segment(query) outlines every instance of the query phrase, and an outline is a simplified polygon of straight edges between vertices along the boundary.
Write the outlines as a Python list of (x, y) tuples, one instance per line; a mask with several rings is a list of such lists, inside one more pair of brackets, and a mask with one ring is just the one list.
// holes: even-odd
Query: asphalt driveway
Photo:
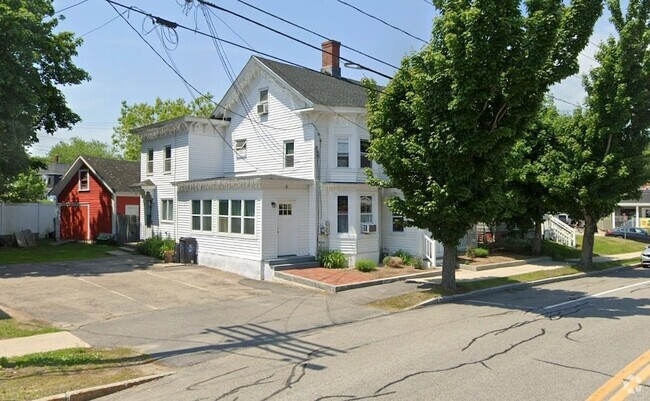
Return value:
[[(171, 266), (157, 263), (154, 259), (138, 255), (129, 255), (101, 259), (37, 264), (10, 265), (0, 268), (0, 304), (26, 312), (37, 318), (48, 321), (61, 328), (73, 329), (93, 323), (128, 315), (151, 311), (172, 309), (186, 306), (241, 299), (269, 295), (271, 290), (254, 288), (254, 283), (236, 275), (195, 265)], [(251, 286), (247, 286), (245, 282), (251, 282)]]

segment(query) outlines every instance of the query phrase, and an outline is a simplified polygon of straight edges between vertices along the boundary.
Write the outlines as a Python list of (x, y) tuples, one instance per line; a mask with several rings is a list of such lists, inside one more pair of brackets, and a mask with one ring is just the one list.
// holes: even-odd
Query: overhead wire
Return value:
[[(253, 19), (205, 0), (195, 0), (200, 3), (212, 8), (225, 12), (268, 30), (318, 51), (335, 56), (332, 52), (324, 50), (320, 47), (313, 45), (303, 40), (271, 27)], [(392, 77), (376, 70), (362, 65), (349, 59), (342, 57), (338, 57), (342, 60), (346, 62), (357, 66), (363, 69), (388, 79), (392, 79)]]
[[(86, 36), (103, 28), (112, 22), (119, 18), (119, 15), (114, 17), (113, 18), (101, 25), (79, 36), (81, 38)], [(128, 13), (128, 10), (125, 10), (122, 14)]]
[[(120, 14), (115, 6), (114, 2), (110, 0), (106, 0), (115, 11), (140, 38), (163, 62), (167, 66), (189, 87), (202, 96), (206, 96), (190, 83), (185, 78), (171, 63), (164, 58), (128, 20), (124, 15)], [(237, 153), (233, 146), (232, 146), (216, 127), (211, 119), (208, 120), (215, 130), (217, 134), (230, 149)], [(257, 171), (265, 172), (265, 170), (259, 168), (243, 157), (244, 162), (252, 167)], [(190, 95), (195, 98), (194, 94), (190, 90)]]
[[(249, 3), (243, 0), (235, 0), (243, 4), (264, 14), (281, 21), (292, 26), (314, 35), (324, 40), (331, 40), (331, 39), (313, 30), (293, 22)], [(341, 47), (352, 51), (376, 61), (392, 68), (399, 69), (399, 67), (378, 58), (368, 54), (364, 52), (341, 43)]]
[(83, 0), (76, 3), (59, 10), (54, 12), (52, 15), (53, 16), (78, 6), (88, 1), (89, 0)]
[(335, 0), (338, 2), (357, 11), (362, 14), (379, 22), (410, 37), (419, 41), (425, 44), (429, 44), (429, 41), (423, 39), (410, 33), (403, 29), (396, 26), (388, 22), (357, 7), (345, 1), (341, 0)]

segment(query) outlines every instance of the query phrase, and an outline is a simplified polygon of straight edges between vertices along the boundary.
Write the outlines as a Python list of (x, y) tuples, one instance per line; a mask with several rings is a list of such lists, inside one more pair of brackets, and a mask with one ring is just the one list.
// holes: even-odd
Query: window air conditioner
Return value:
[(263, 115), (268, 114), (268, 103), (260, 103), (258, 104), (257, 105), (257, 111), (258, 115)]
[(364, 233), (376, 233), (377, 231), (377, 226), (376, 224), (368, 223), (362, 223), (361, 226), (361, 232)]

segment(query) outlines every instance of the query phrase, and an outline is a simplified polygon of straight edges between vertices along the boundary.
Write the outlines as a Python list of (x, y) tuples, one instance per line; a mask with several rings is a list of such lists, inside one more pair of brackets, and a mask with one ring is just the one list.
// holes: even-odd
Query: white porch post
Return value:
[(639, 205), (636, 205), (635, 208), (635, 227), (639, 227), (640, 225), (639, 207)]
[(612, 227), (610, 228), (616, 228), (615, 219), (616, 213), (615, 209), (612, 213)]

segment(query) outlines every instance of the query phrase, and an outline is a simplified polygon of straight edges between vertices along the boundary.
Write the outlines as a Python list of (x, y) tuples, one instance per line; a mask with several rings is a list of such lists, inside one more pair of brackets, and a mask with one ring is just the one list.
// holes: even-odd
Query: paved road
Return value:
[[(110, 396), (105, 400), (150, 400), (154, 399), (187, 400), (347, 400), (366, 399), (399, 400), (584, 400), (625, 366), (650, 348), (650, 270), (635, 269), (620, 272), (479, 297), (454, 304), (446, 304), (392, 315), (366, 316), (361, 320), (309, 330), (296, 329), (287, 313), (299, 314), (303, 303), (283, 311), (266, 307), (268, 318), (226, 326), (205, 324), (205, 335), (212, 337), (207, 360), (181, 369), (173, 376)], [(650, 400), (650, 387), (647, 382), (629, 400)], [(286, 323), (285, 327), (276, 324), (276, 316)]]

